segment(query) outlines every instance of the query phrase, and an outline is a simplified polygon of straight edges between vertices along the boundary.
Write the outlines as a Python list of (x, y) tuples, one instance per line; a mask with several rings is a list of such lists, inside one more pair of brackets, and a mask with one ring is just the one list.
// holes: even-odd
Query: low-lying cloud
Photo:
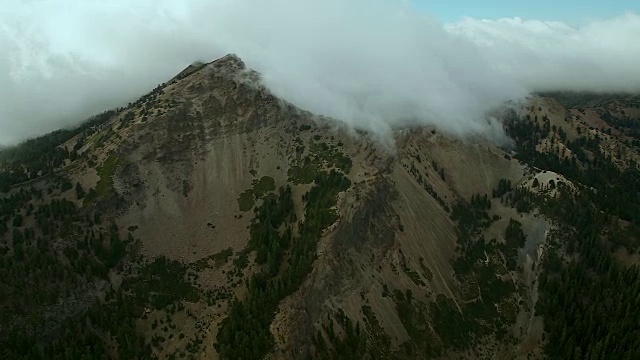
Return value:
[(581, 27), (572, 27), (563, 23), (515, 19), (483, 20), (467, 18), (455, 23), (445, 24), (404, 2), (387, 0), (139, 0), (135, 1), (61, 0), (4, 0), (0, 12), (0, 143), (11, 143), (77, 122), (90, 114), (127, 103), (170, 78), (192, 61), (209, 61), (229, 53), (236, 53), (251, 67), (261, 72), (267, 85), (278, 95), (307, 110), (341, 119), (355, 126), (383, 133), (397, 125), (424, 123), (458, 134), (493, 132), (483, 114), (506, 101), (521, 98), (533, 91), (552, 90), (640, 91), (640, 15), (632, 13), (612, 19), (591, 22)]

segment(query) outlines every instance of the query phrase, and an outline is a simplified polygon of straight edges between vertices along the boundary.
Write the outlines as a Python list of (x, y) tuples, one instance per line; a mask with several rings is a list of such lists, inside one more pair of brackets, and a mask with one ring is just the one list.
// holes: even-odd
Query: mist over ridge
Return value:
[(490, 134), (499, 130), (484, 118), (485, 113), (507, 101), (521, 99), (534, 91), (563, 90), (616, 91), (640, 91), (640, 15), (632, 13), (610, 19), (593, 21), (577, 28), (561, 23), (516, 18), (492, 20), (467, 18), (455, 23), (445, 24), (404, 2), (395, 1), (239, 0), (135, 1), (92, 1), (52, 0), (31, 1), (9, 0), (0, 9), (0, 98), (0, 143), (13, 143), (60, 127), (74, 124), (93, 113), (124, 104), (170, 78), (194, 60), (209, 61), (229, 53), (236, 53), (252, 68), (260, 72), (267, 86), (277, 95), (307, 110), (342, 120), (354, 126), (384, 134), (392, 127), (408, 124), (429, 124), (455, 134)]

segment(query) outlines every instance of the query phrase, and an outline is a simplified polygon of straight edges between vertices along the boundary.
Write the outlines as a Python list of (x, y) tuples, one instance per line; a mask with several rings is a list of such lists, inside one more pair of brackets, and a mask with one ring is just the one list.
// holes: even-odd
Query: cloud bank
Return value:
[(209, 61), (229, 53), (236, 53), (251, 67), (262, 73), (266, 83), (274, 93), (307, 110), (340, 119), (358, 127), (384, 133), (394, 126), (415, 123), (429, 124), (457, 134), (487, 133), (493, 130), (483, 117), (486, 112), (508, 100), (522, 98), (532, 91), (555, 90), (640, 91), (640, 15), (632, 13), (575, 27), (562, 23), (518, 19), (483, 20), (467, 18), (455, 23), (445, 24), (404, 2), (388, 0), (135, 0), (4, 0), (0, 12), (0, 143), (13, 143), (60, 127), (74, 124), (91, 114), (116, 106), (123, 105), (170, 78), (194, 60)]

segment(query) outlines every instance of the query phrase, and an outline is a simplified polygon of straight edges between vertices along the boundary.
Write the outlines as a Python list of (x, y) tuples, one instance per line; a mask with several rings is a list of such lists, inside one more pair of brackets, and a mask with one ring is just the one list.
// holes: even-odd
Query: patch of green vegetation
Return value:
[(507, 179), (503, 178), (502, 177), (499, 181), (497, 188), (492, 191), (492, 196), (495, 198), (499, 198), (511, 191), (513, 187), (511, 181)]
[(321, 143), (312, 143), (310, 146), (310, 151), (318, 156), (324, 162), (326, 162), (329, 167), (334, 167), (341, 170), (346, 174), (350, 172), (352, 165), (351, 159), (342, 153), (338, 146), (328, 145), (323, 142)]
[(426, 285), (420, 276), (416, 271), (412, 270), (407, 266), (405, 262), (404, 261), (401, 265), (403, 271), (412, 281), (412, 282), (418, 286), (426, 286)]
[[(367, 346), (367, 340), (366, 332), (361, 329), (359, 322), (354, 323), (344, 312), (341, 308), (335, 316), (330, 319), (329, 323), (324, 325), (321, 332), (319, 328), (313, 338), (313, 342), (317, 352), (316, 357), (322, 359), (354, 359), (377, 358), (372, 348)], [(343, 331), (336, 330), (336, 328), (340, 329)]]
[[(143, 264), (131, 273), (126, 274), (120, 287), (115, 290), (111, 289), (106, 292), (104, 302), (96, 302), (85, 311), (56, 320), (56, 325), (37, 325), (30, 331), (16, 332), (12, 335), (5, 348), (11, 358), (47, 359), (59, 357), (62, 348), (65, 354), (71, 358), (101, 358), (114, 349), (107, 350), (101, 338), (110, 337), (117, 346), (118, 358), (151, 359), (151, 352), (136, 326), (136, 320), (143, 315), (147, 306), (159, 308), (183, 299), (195, 301), (198, 297), (196, 289), (184, 282), (184, 269), (179, 263), (167, 261), (161, 258), (150, 264)], [(46, 285), (32, 286), (41, 294), (27, 294), (41, 306), (65, 296), (64, 294), (56, 295), (50, 292), (58, 277), (63, 277), (68, 284), (77, 289), (77, 284), (83, 284), (76, 274), (95, 274), (103, 278), (107, 278), (109, 270), (118, 265), (125, 254), (125, 248), (133, 239), (131, 234), (126, 242), (118, 238), (118, 227), (113, 223), (106, 238), (92, 230), (86, 231), (88, 223), (84, 226), (85, 236), (79, 236), (73, 246), (65, 248), (64, 253), (70, 264), (71, 273), (61, 264), (51, 271), (52, 261), (47, 259), (46, 243), (41, 241), (35, 244), (40, 254), (28, 254), (28, 258), (40, 259), (34, 264), (25, 264), (33, 271), (39, 268), (38, 262), (46, 266), (43, 274), (36, 274), (38, 279), (46, 280)], [(36, 210), (40, 216), (38, 223), (49, 233), (58, 233), (56, 222), (48, 221), (48, 213), (58, 220), (70, 213), (71, 207), (55, 198), (50, 206), (42, 207)], [(42, 334), (58, 326), (65, 330), (44, 341)], [(30, 302), (26, 301), (21, 304), (22, 308)], [(77, 218), (89, 221), (85, 216)], [(52, 274), (48, 279), (44, 274)]]
[(290, 168), (288, 172), (289, 180), (294, 184), (307, 184), (313, 182), (316, 177), (323, 171), (328, 168), (333, 168), (341, 170), (346, 174), (350, 172), (352, 165), (351, 159), (343, 154), (337, 146), (330, 146), (325, 143), (312, 143), (310, 146), (310, 154), (303, 159), (300, 163)]
[(184, 197), (187, 197), (190, 190), (191, 190), (191, 186), (187, 180), (183, 180), (182, 185), (182, 193)]
[(117, 156), (111, 156), (105, 160), (103, 164), (96, 169), (97, 173), (100, 178), (94, 190), (95, 191), (89, 191), (86, 197), (88, 203), (107, 198), (114, 193), (113, 184), (113, 175), (122, 161)]
[(311, 126), (309, 125), (303, 124), (305, 125), (301, 125), (299, 128), (300, 131), (306, 131), (311, 129)]
[(197, 337), (193, 339), (187, 344), (186, 349), (190, 355), (194, 356), (199, 353), (201, 347), (203, 343), (203, 339), (199, 338), (201, 337)]
[(254, 183), (253, 193), (256, 198), (260, 198), (269, 192), (275, 191), (275, 180), (271, 177), (267, 176), (263, 176), (260, 180)]
[(409, 170), (419, 184), (423, 186), (423, 187), (442, 207), (445, 211), (449, 212), (450, 209), (447, 203), (440, 196), (429, 181), (427, 177), (423, 177), (422, 173), (416, 168), (415, 163), (412, 162), (411, 166)]
[(243, 270), (247, 267), (249, 263), (248, 256), (248, 251), (244, 250), (237, 254), (236, 259), (235, 257), (233, 261), (234, 267), (234, 271), (228, 275), (232, 276), (241, 277), (242, 277)]
[(505, 232), (505, 244), (499, 247), (506, 259), (506, 267), (510, 270), (515, 270), (517, 265), (518, 250), (525, 246), (526, 237), (522, 229), (521, 223), (511, 218)]
[(244, 212), (248, 211), (252, 209), (255, 203), (254, 198), (253, 189), (249, 189), (241, 193), (238, 199), (239, 209)]
[(302, 165), (293, 166), (289, 169), (288, 173), (289, 181), (296, 185), (303, 184), (307, 184), (312, 183), (315, 178), (320, 171), (320, 169), (316, 164), (311, 164), (311, 158), (307, 156), (303, 161)]
[(517, 304), (515, 298), (511, 297), (503, 300), (498, 305), (498, 311), (503, 319), (504, 324), (511, 324), (515, 323), (516, 319), (519, 309)]
[[(184, 309), (183, 301), (196, 302), (200, 300), (199, 290), (186, 280), (186, 267), (178, 261), (169, 260), (160, 256), (150, 263), (144, 263), (134, 272), (126, 276), (118, 289), (108, 291), (105, 297), (105, 305), (92, 307), (87, 315), (93, 328), (104, 334), (113, 338), (117, 345), (117, 352), (120, 358), (152, 359), (150, 344), (146, 344), (143, 336), (138, 332), (136, 320), (144, 315), (147, 308), (162, 309), (167, 309), (167, 317), (166, 321), (171, 329), (175, 329), (175, 325), (171, 324), (171, 316), (177, 309)], [(152, 343), (159, 345), (164, 339), (156, 338)]]
[[(294, 240), (290, 224), (295, 221), (291, 188), (280, 188), (279, 193), (266, 196), (255, 214), (251, 227), (251, 237), (247, 251), (256, 251), (256, 262), (260, 269), (247, 284), (247, 296), (245, 301), (235, 299), (231, 305), (230, 315), (223, 322), (218, 334), (216, 347), (222, 358), (230, 359), (243, 358), (262, 358), (273, 347), (273, 340), (269, 327), (274, 317), (279, 302), (298, 288), (311, 269), (316, 256), (316, 246), (323, 229), (335, 221), (337, 216), (332, 208), (336, 203), (338, 193), (350, 188), (351, 183), (344, 175), (335, 171), (329, 173), (321, 172), (314, 181), (316, 185), (305, 195), (305, 222), (299, 225), (299, 234)], [(283, 261), (285, 254), (290, 261)]]
[(478, 278), (473, 272), (468, 274), (456, 276), (459, 283), (458, 293), (458, 297), (461, 301), (465, 302), (469, 302), (474, 301), (481, 296), (480, 289), (478, 282)]
[(432, 281), (433, 279), (433, 274), (429, 268), (426, 265), (423, 257), (420, 257), (419, 259), (419, 263), (422, 270), (423, 270), (423, 274), (427, 279), (428, 281)]
[(375, 315), (370, 305), (363, 305), (361, 308), (367, 332), (371, 337), (371, 342), (372, 352), (377, 356), (374, 358), (389, 358), (391, 355), (391, 340), (382, 327)]
[(233, 251), (230, 247), (218, 253), (211, 256), (211, 260), (213, 260), (215, 267), (219, 267), (228, 262), (229, 258), (233, 255)]
[(103, 145), (105, 140), (108, 139), (110, 133), (112, 132), (110, 128), (106, 130), (102, 131), (90, 137), (90, 139), (88, 143), (94, 149), (96, 149)]
[(220, 252), (198, 260), (192, 264), (193, 268), (197, 271), (201, 271), (207, 268), (211, 268), (213, 267), (218, 268), (228, 262), (230, 257), (233, 255), (233, 251), (230, 247)]
[(261, 198), (267, 194), (275, 190), (275, 181), (272, 177), (264, 176), (258, 180), (254, 180), (253, 184), (253, 188), (245, 190), (240, 196), (238, 200), (240, 210), (244, 212), (251, 210), (254, 206), (256, 200)]
[[(514, 254), (524, 245), (524, 236), (518, 223), (514, 219), (509, 223), (508, 232), (510, 240), (507, 245), (499, 244), (494, 240), (486, 242), (481, 230), (486, 228), (494, 221), (488, 214), (491, 204), (487, 196), (473, 195), (469, 203), (461, 201), (453, 207), (453, 218), (458, 222), (458, 255), (453, 264), (455, 275), (459, 282), (460, 298), (466, 301), (456, 306), (453, 300), (439, 296), (436, 302), (431, 304), (429, 309), (433, 322), (433, 327), (445, 346), (464, 351), (475, 345), (481, 337), (491, 334), (496, 335), (499, 340), (507, 334), (507, 328), (511, 323), (513, 313), (518, 311), (517, 304), (512, 302), (517, 290), (513, 282), (501, 280), (500, 274), (507, 274), (502, 258), (515, 260)], [(494, 304), (509, 304), (515, 305), (517, 309), (501, 313)]]
[(415, 357), (418, 353), (422, 356), (433, 357), (441, 355), (442, 350), (442, 343), (428, 325), (429, 321), (429, 309), (425, 304), (413, 298), (412, 291), (408, 289), (404, 292), (397, 290), (393, 290), (393, 297), (399, 318), (412, 341), (403, 346), (406, 357)]
[(162, 309), (176, 302), (183, 300), (191, 302), (196, 302), (200, 299), (198, 289), (185, 280), (186, 270), (186, 266), (179, 262), (174, 260), (169, 260), (163, 257), (158, 257), (152, 262), (144, 265), (137, 274), (128, 278), (123, 281), (123, 288), (131, 291), (134, 296), (134, 302), (140, 306), (148, 303), (156, 309)]
[(73, 186), (69, 180), (65, 177), (63, 177), (60, 185), (60, 192), (63, 193), (73, 188)]
[(454, 301), (441, 294), (437, 298), (436, 302), (430, 304), (429, 309), (433, 326), (446, 346), (452, 347), (455, 349), (466, 349), (472, 344), (477, 336), (488, 333), (488, 329), (469, 315), (460, 313)]

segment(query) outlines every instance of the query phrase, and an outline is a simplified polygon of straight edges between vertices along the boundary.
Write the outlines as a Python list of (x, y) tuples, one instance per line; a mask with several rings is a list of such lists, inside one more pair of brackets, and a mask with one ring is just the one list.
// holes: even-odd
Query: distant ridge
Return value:
[(555, 91), (553, 92), (541, 92), (537, 94), (543, 97), (554, 98), (564, 106), (568, 108), (590, 108), (602, 106), (615, 102), (629, 103), (637, 106), (640, 102), (640, 94), (626, 93), (606, 93), (565, 91)]

